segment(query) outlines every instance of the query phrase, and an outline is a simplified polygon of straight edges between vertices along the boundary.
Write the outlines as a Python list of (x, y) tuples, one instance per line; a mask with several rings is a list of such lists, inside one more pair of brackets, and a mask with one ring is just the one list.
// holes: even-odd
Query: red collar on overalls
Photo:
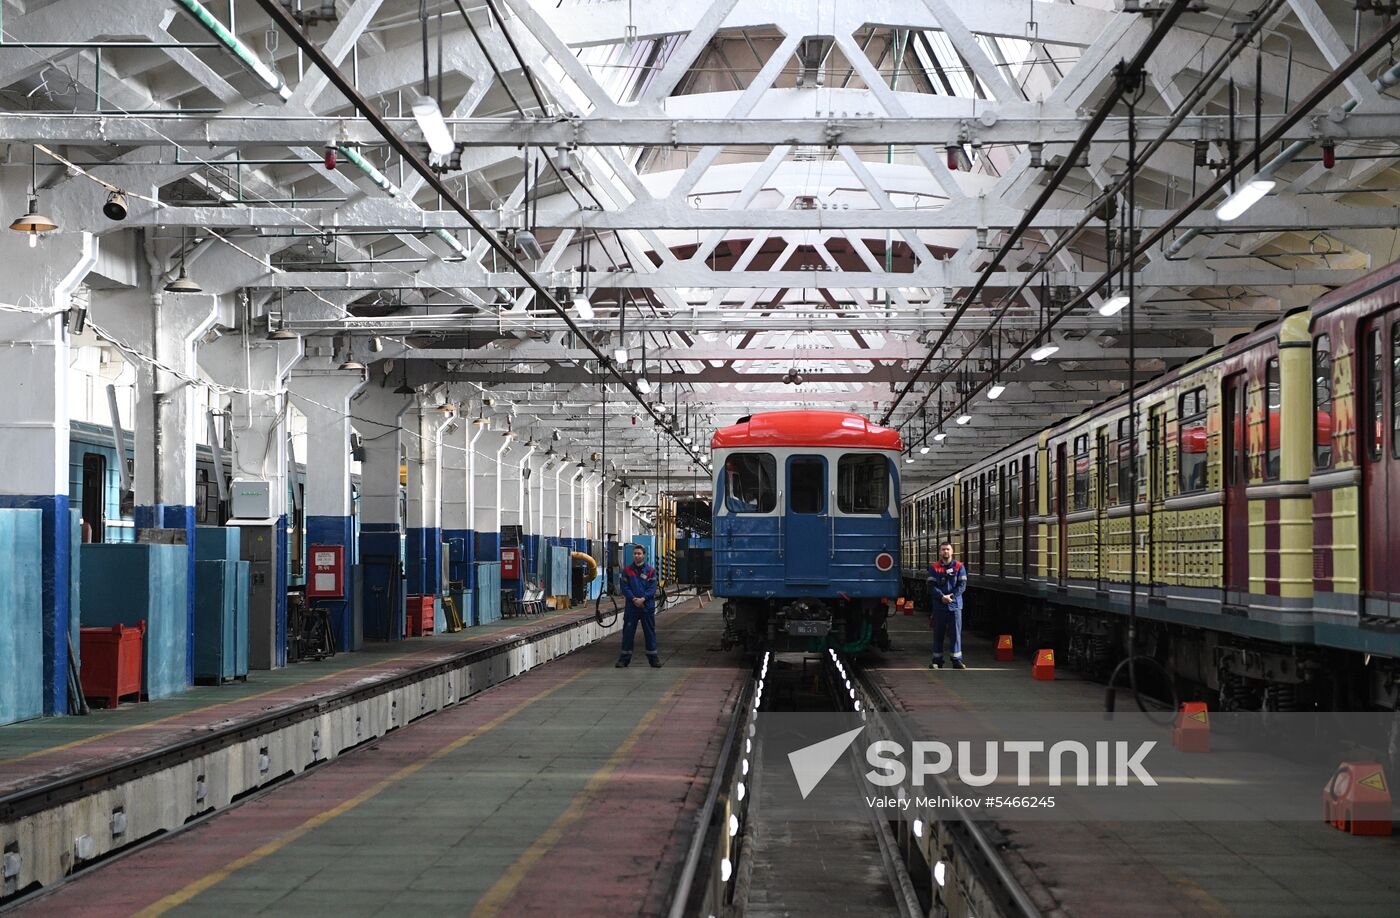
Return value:
[(955, 559), (950, 567), (945, 568), (941, 561), (935, 562), (933, 566), (937, 573), (956, 572), (962, 567), (961, 562)]

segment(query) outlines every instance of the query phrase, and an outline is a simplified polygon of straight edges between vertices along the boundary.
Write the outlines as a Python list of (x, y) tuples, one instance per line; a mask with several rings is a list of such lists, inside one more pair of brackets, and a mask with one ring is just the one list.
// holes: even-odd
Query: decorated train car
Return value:
[(853, 652), (871, 644), (889, 646), (885, 626), (888, 604), (899, 595), (899, 479), (897, 461), (903, 447), (899, 434), (854, 414), (831, 411), (793, 411), (754, 414), (715, 432), (711, 444), (715, 466), (712, 532), (714, 594), (725, 599), (723, 644), (747, 649), (830, 646)]
[(1103, 674), (1127, 653), (1126, 620), (1131, 600), (1139, 620), (1139, 651), (1153, 654), (1179, 681), (1209, 687), (1223, 709), (1400, 708), (1400, 573), (1400, 407), (1400, 267), (1393, 266), (1270, 323), (1138, 387), (1134, 424), (1123, 395), (1020, 441), (905, 499), (902, 547), (905, 591), (918, 595), (938, 542), (951, 540), (970, 571), (973, 596), (966, 619), (1016, 633), (1022, 646), (1056, 646), (1066, 663)]

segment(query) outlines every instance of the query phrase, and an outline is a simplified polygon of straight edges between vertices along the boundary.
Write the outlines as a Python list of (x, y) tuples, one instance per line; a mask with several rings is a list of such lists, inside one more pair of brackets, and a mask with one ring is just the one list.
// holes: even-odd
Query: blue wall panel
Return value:
[(153, 700), (183, 691), (188, 685), (187, 675), (194, 663), (189, 657), (190, 633), (187, 605), (187, 546), (136, 544), (90, 544), (82, 546), (82, 622), (84, 626), (136, 625), (143, 620), (147, 622), (144, 655), (143, 689)]
[(43, 612), (41, 579), (43, 518), (40, 510), (0, 510), (0, 571), (10, 572), (0, 578), (0, 724), (38, 717), (44, 713), (44, 645), (42, 624)]
[(476, 612), (473, 623), (479, 625), (499, 620), (501, 616), (501, 587), (499, 562), (481, 562), (476, 565), (477, 569)]
[(39, 571), (41, 594), (41, 618), (44, 714), (54, 715), (67, 713), (68, 681), (67, 639), (70, 632), (71, 518), (67, 494), (34, 496), (0, 495), (0, 508), (38, 510), (42, 513), (41, 558), (35, 570)]

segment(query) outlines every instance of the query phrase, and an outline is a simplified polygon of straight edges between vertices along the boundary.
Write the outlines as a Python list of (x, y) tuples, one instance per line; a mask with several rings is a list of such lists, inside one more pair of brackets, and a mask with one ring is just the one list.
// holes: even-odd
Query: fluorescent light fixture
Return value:
[(987, 394), (988, 399), (995, 400), (999, 398), (1006, 390), (1006, 386), (997, 381), (991, 385)]
[(956, 419), (956, 423), (960, 425), (967, 425), (972, 419), (971, 414), (962, 414)]
[(921, 455), (925, 455), (930, 452), (930, 447), (926, 444), (921, 447), (919, 451)]
[(933, 439), (938, 442), (941, 442), (945, 440), (947, 436), (947, 433), (943, 431), (939, 431), (939, 432), (935, 434)]
[(1107, 299), (1098, 307), (1098, 311), (1101, 316), (1110, 317), (1119, 313), (1128, 305), (1130, 301), (1129, 296), (1125, 293), (1120, 292)]
[(1031, 352), (1030, 356), (1033, 361), (1042, 361), (1056, 353), (1060, 349), (1058, 345), (1047, 343)]
[(525, 258), (534, 261), (540, 261), (545, 257), (545, 253), (533, 232), (526, 230), (520, 230), (515, 237), (516, 247)]
[(446, 157), (453, 153), (456, 145), (454, 140), (435, 99), (428, 96), (418, 96), (411, 105), (413, 115), (432, 153), (439, 157)]
[(285, 84), (279, 74), (265, 63), (256, 53), (224, 25), (198, 0), (178, 0), (179, 4), (190, 13), (231, 51), (272, 91), (285, 101), (291, 98), (291, 91)]
[(644, 394), (649, 394), (652, 390), (652, 385), (649, 379), (645, 376), (642, 376), (637, 379), (637, 387), (640, 392)]
[(625, 366), (629, 361), (629, 350), (625, 347), (619, 347), (614, 350), (613, 355), (615, 362), (620, 366)]
[(910, 455), (906, 455), (905, 461), (908, 465), (908, 463), (913, 463), (915, 460), (913, 454), (908, 454)]
[(572, 304), (577, 315), (580, 320), (588, 321), (594, 319), (594, 311), (588, 296), (580, 292), (575, 295)]
[(1256, 176), (1240, 187), (1218, 206), (1215, 212), (1216, 218), (1223, 222), (1229, 222), (1239, 217), (1276, 187), (1276, 183), (1273, 179)]

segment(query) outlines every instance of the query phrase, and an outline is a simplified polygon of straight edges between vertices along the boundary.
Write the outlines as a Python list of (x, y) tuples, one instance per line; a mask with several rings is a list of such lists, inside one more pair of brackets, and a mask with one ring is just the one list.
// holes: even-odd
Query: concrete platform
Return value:
[(345, 916), (428, 912), (599, 915), (658, 914), (668, 903), (745, 672), (734, 655), (716, 650), (721, 624), (717, 603), (665, 613), (659, 621), (664, 668), (650, 669), (642, 656), (626, 669), (615, 669), (616, 640), (601, 641), (396, 731), (340, 759), (264, 791), (212, 819), (83, 874), (26, 909), (36, 914), (285, 913)]
[[(1319, 821), (1314, 823), (1275, 821), (1219, 822), (1142, 822), (998, 821), (997, 826), (1009, 843), (1008, 861), (1045, 914), (1075, 916), (1376, 916), (1397, 914), (1400, 892), (1400, 838), (1350, 837)], [(1058, 668), (1055, 681), (1032, 680), (1029, 659), (1019, 657), (1011, 663), (995, 663), (993, 643), (965, 633), (966, 670), (927, 670), (932, 642), (925, 615), (892, 620), (893, 652), (867, 659), (871, 674), (905, 711), (1103, 711), (1104, 686)], [(1131, 701), (1120, 696), (1120, 708)]]
[(114, 710), (95, 709), (87, 716), (44, 718), (0, 727), (0, 798), (19, 789), (172, 745), (213, 726), (229, 726), (310, 700), (329, 697), (345, 690), (395, 678), (409, 671), (474, 650), (534, 634), (562, 623), (592, 619), (592, 605), (536, 617), (507, 619), (457, 632), (388, 643), (370, 643), (361, 651), (340, 654), (326, 660), (301, 663), (277, 670), (253, 672), (247, 681), (195, 687), (176, 696), (152, 702), (127, 703)]

